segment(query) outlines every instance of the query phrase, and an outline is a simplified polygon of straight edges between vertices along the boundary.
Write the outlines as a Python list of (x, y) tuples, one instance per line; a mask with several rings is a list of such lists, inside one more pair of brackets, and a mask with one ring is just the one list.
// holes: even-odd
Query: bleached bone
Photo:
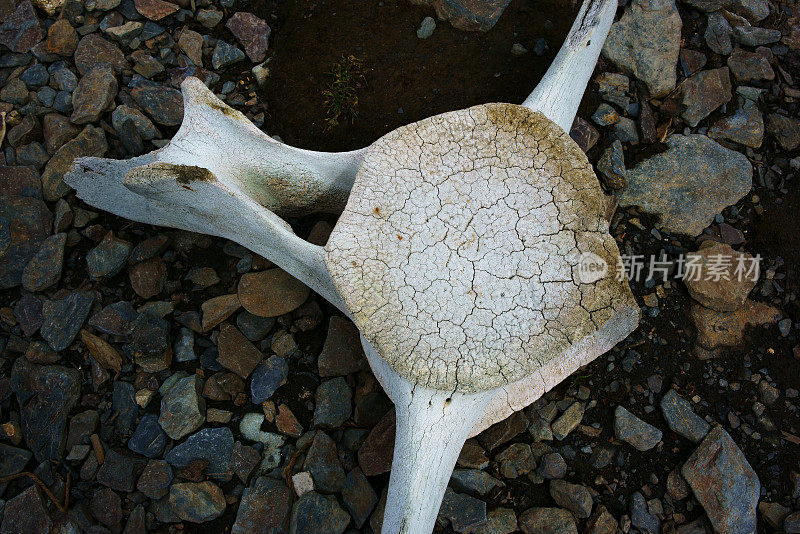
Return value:
[[(639, 311), (626, 282), (610, 273), (586, 280), (580, 268), (585, 258), (617, 266), (620, 251), (608, 233), (602, 191), (585, 156), (567, 134), (614, 13), (617, 0), (586, 0), (555, 62), (524, 105), (488, 104), (435, 116), (395, 130), (361, 151), (331, 155), (295, 149), (268, 138), (238, 113), (215, 98), (199, 81), (190, 78), (182, 86), (186, 108), (183, 126), (166, 148), (123, 162), (91, 158), (80, 160), (66, 179), (88, 203), (138, 221), (211, 234), (231, 239), (275, 262), (338, 307), (358, 325), (369, 364), (397, 408), (397, 435), (383, 530), (384, 534), (431, 532), (454, 463), (465, 439), (532, 403), (546, 391), (626, 337), (638, 325)], [(278, 215), (299, 215), (315, 211), (343, 210), (325, 248), (302, 241)]]

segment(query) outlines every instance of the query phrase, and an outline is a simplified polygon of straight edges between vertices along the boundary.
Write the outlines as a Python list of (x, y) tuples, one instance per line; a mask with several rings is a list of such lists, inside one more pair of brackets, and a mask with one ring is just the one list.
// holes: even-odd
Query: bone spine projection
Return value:
[[(638, 326), (639, 312), (626, 281), (607, 275), (597, 266), (618, 264), (620, 254), (604, 220), (603, 193), (585, 156), (567, 134), (615, 13), (616, 0), (586, 0), (563, 46), (545, 77), (523, 104), (487, 104), (436, 116), (397, 129), (362, 150), (344, 153), (323, 153), (297, 149), (273, 140), (209, 92), (199, 80), (190, 77), (182, 85), (185, 107), (183, 124), (171, 142), (162, 149), (124, 162), (84, 157), (65, 179), (87, 203), (133, 220), (229, 238), (267, 258), (315, 290), (357, 324), (370, 366), (396, 407), (397, 435), (382, 533), (430, 533), (455, 461), (466, 439), (528, 405), (581, 366), (610, 349)], [(313, 212), (342, 213), (325, 249), (300, 239), (280, 217)], [(587, 278), (584, 262), (588, 256), (595, 267)]]

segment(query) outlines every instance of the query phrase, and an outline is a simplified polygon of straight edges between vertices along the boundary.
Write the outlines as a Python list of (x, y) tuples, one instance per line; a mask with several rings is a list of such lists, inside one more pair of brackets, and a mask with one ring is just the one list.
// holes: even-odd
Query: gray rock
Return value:
[(169, 504), (173, 513), (181, 519), (193, 523), (201, 523), (213, 520), (222, 515), (227, 505), (222, 489), (209, 481), (198, 483), (189, 482), (173, 484), (170, 488), (169, 495)]
[(123, 436), (127, 436), (131, 434), (131, 429), (138, 415), (138, 405), (136, 404), (134, 384), (117, 380), (113, 384), (112, 408), (117, 415), (115, 422), (115, 427)]
[(73, 291), (68, 296), (58, 300), (49, 300), (44, 303), (43, 310), (43, 322), (40, 332), (42, 336), (56, 352), (64, 350), (72, 343), (87, 317), (94, 301), (94, 294), (87, 291)]
[(465, 493), (478, 497), (485, 497), (490, 491), (496, 487), (503, 487), (504, 485), (501, 481), (493, 477), (486, 472), (475, 469), (455, 469), (452, 474), (449, 484), (456, 492)]
[(45, 85), (49, 82), (49, 74), (45, 66), (41, 64), (35, 64), (24, 71), (19, 77), (31, 90)]
[(158, 417), (154, 414), (146, 414), (142, 418), (134, 433), (128, 442), (128, 448), (135, 453), (140, 454), (148, 458), (156, 458), (162, 456), (166, 443), (166, 435), (158, 423)]
[(769, 4), (767, 0), (733, 0), (729, 3), (739, 11), (744, 13), (746, 17), (752, 21), (757, 22), (761, 21), (769, 16)]
[(564, 412), (551, 426), (555, 439), (562, 440), (579, 425), (582, 420), (584, 414), (585, 408), (583, 404), (579, 402), (573, 402)]
[(166, 495), (173, 478), (173, 474), (172, 469), (167, 462), (160, 460), (150, 460), (146, 465), (142, 473), (137, 482), (136, 489), (149, 498), (155, 500), (159, 499)]
[(37, 252), (23, 270), (22, 281), (23, 288), (32, 292), (37, 292), (48, 288), (56, 283), (60, 279), (63, 265), (64, 253), (67, 237), (66, 233), (60, 233), (49, 237), (44, 241)]
[(628, 7), (618, 22), (614, 23), (602, 51), (603, 55), (623, 70), (631, 73), (645, 84), (652, 97), (664, 96), (674, 88), (676, 83), (676, 68), (680, 47), (682, 25), (680, 16), (673, 0), (634, 0)]
[(157, 123), (166, 126), (177, 126), (181, 124), (183, 116), (183, 101), (181, 93), (176, 89), (142, 79), (131, 89), (131, 95), (137, 104)]
[(434, 31), (436, 27), (436, 21), (431, 17), (427, 15), (422, 21), (416, 33), (419, 39), (426, 39), (432, 36)]
[(779, 41), (782, 35), (780, 30), (748, 26), (735, 26), (733, 35), (735, 40), (739, 43), (746, 46), (755, 47), (775, 43)]
[[(0, 477), (6, 477), (21, 472), (32, 457), (32, 452), (6, 444), (0, 442)], [(0, 484), (0, 496), (5, 490), (8, 484), (4, 482)]]
[(223, 68), (238, 62), (245, 58), (245, 54), (240, 49), (221, 40), (218, 40), (211, 59), (212, 67), (216, 70)]
[(176, 340), (173, 347), (175, 361), (181, 363), (181, 362), (194, 361), (198, 359), (194, 349), (194, 344), (195, 340), (193, 331), (187, 328), (183, 327), (180, 330), (180, 334)]
[(735, 203), (750, 191), (752, 184), (752, 166), (744, 155), (724, 147), (703, 135), (672, 135), (665, 141), (670, 149), (645, 160), (628, 172), (629, 185), (619, 198), (621, 206), (637, 205), (647, 212), (659, 215), (661, 226), (673, 233), (696, 236), (726, 207)]
[(710, 425), (703, 419), (693, 412), (690, 403), (679, 396), (675, 390), (671, 389), (662, 399), (660, 403), (660, 407), (670, 429), (674, 432), (698, 444), (708, 433), (710, 429)]
[(181, 379), (173, 386), (162, 400), (159, 423), (170, 438), (177, 440), (201, 427), (205, 420), (205, 400), (201, 397), (202, 383), (198, 376), (193, 375)]
[(767, 58), (760, 53), (747, 51), (737, 47), (728, 58), (727, 63), (736, 80), (741, 83), (745, 83), (751, 80), (766, 80), (770, 81), (775, 78), (775, 74)]
[(637, 491), (631, 496), (630, 507), (631, 524), (639, 530), (643, 534), (661, 534), (661, 521), (659, 517), (650, 513), (647, 503), (643, 495)]
[(511, 534), (519, 530), (516, 515), (512, 509), (502, 508), (496, 508), (488, 513), (486, 521), (475, 526), (470, 530), (471, 534)]
[(345, 530), (350, 521), (350, 517), (339, 505), (334, 496), (326, 496), (313, 492), (309, 492), (300, 497), (293, 505), (290, 524), (290, 534), (342, 534)]
[(708, 133), (709, 137), (735, 142), (753, 148), (758, 148), (762, 145), (765, 129), (763, 116), (756, 106), (740, 108), (734, 115), (720, 119), (709, 129)]
[(515, 478), (525, 475), (535, 468), (535, 460), (531, 450), (531, 446), (525, 443), (516, 443), (511, 445), (503, 451), (498, 454), (495, 459), (499, 464), (500, 473), (505, 478)]
[(727, 57), (732, 51), (732, 41), (731, 37), (733, 30), (726, 18), (720, 12), (713, 12), (708, 15), (707, 26), (704, 35), (706, 43), (711, 50), (716, 53)]
[(627, 172), (625, 166), (623, 149), (622, 144), (619, 140), (615, 140), (603, 153), (597, 163), (597, 168), (601, 175), (603, 184), (609, 189), (614, 190), (619, 190), (624, 189), (627, 185)]
[(250, 486), (244, 490), (237, 513), (235, 522), (231, 530), (231, 534), (248, 534), (252, 533), (269, 534), (283, 534), (290, 511), (291, 501), (291, 492), (281, 481), (264, 477), (258, 477)]
[(46, 510), (38, 487), (34, 484), (7, 501), (2, 511), (2, 522), (0, 529), (2, 533), (48, 534), (51, 530), (52, 522)]
[(586, 487), (578, 484), (573, 484), (560, 480), (552, 480), (550, 483), (550, 494), (556, 503), (561, 507), (568, 509), (577, 517), (583, 519), (588, 518), (591, 514), (593, 503), (592, 495)]
[(5, 195), (0, 195), (0, 288), (9, 288), (21, 284), (24, 270), (27, 265), (35, 255), (43, 241), (50, 235), (52, 227), (52, 215), (43, 201), (39, 198), (32, 198), (27, 196)]
[(685, 80), (683, 86), (683, 101), (684, 109), (682, 116), (692, 127), (696, 127), (699, 122), (721, 106), (729, 102), (732, 97), (729, 68), (725, 67), (698, 72)]
[(342, 499), (353, 520), (357, 528), (361, 528), (367, 520), (378, 501), (378, 497), (366, 478), (360, 468), (356, 468), (347, 474), (344, 486), (342, 490)]
[(205, 428), (188, 437), (185, 442), (178, 445), (167, 453), (165, 460), (175, 467), (183, 468), (196, 460), (206, 460), (208, 464), (205, 471), (206, 475), (224, 482), (230, 481), (233, 475), (231, 458), (233, 453), (234, 441), (230, 428), (225, 427)]
[(569, 511), (559, 508), (550, 508), (534, 507), (523, 512), (519, 518), (519, 526), (524, 534), (577, 534), (578, 531), (574, 517)]
[(788, 151), (795, 150), (800, 144), (800, 120), (775, 113), (772, 113), (767, 116), (767, 131), (774, 136), (783, 149)]
[(315, 400), (316, 405), (314, 413), (313, 422), (315, 427), (339, 427), (350, 417), (351, 411), (351, 403), (352, 393), (344, 378), (340, 377), (323, 382), (317, 389)]
[(618, 406), (615, 412), (614, 428), (616, 437), (628, 443), (640, 451), (646, 451), (651, 449), (662, 439), (662, 435), (661, 431), (640, 419), (621, 406)]
[(559, 452), (545, 453), (541, 458), (537, 474), (538, 474), (545, 479), (559, 479), (565, 477), (567, 470), (567, 466), (565, 460)]
[(322, 493), (336, 493), (342, 490), (345, 484), (345, 474), (338, 457), (336, 444), (324, 431), (317, 431), (308, 452), (302, 469), (310, 472), (313, 479), (315, 488)]
[(756, 474), (741, 451), (727, 432), (720, 427), (714, 427), (683, 466), (681, 472), (704, 509), (716, 531), (736, 534), (753, 533), (756, 529), (756, 508), (760, 493), (760, 483)]
[(132, 324), (128, 334), (129, 342), (123, 345), (122, 349), (124, 354), (147, 372), (158, 372), (168, 368), (171, 361), (171, 353), (168, 336), (170, 325), (162, 318), (146, 313), (141, 313)]
[(445, 493), (441, 507), (439, 511), (439, 518), (443, 517), (450, 521), (451, 526), (455, 532), (462, 533), (470, 532), (472, 527), (481, 523), (486, 520), (486, 503), (471, 496), (457, 493), (448, 488)]
[(251, 395), (253, 404), (261, 404), (270, 398), (280, 386), (286, 383), (289, 371), (287, 362), (279, 356), (274, 355), (258, 365), (253, 371), (251, 381)]
[(134, 490), (138, 472), (141, 471), (144, 461), (140, 459), (138, 460), (128, 453), (124, 455), (114, 450), (108, 450), (104, 461), (97, 472), (96, 478), (97, 482), (114, 490), (122, 492), (130, 492)]
[(114, 72), (109, 65), (100, 65), (93, 69), (82, 77), (72, 96), (73, 111), (70, 121), (75, 124), (83, 124), (97, 121), (102, 113), (112, 104), (117, 93), (118, 85)]
[(123, 104), (116, 107), (112, 113), (112, 124), (115, 130), (119, 131), (127, 120), (132, 121), (138, 133), (143, 140), (150, 140), (160, 135), (159, 131), (152, 122), (139, 110)]
[(105, 277), (111, 277), (119, 273), (125, 265), (130, 253), (132, 246), (129, 242), (118, 238), (114, 236), (113, 232), (109, 231), (98, 245), (88, 252), (86, 256), (87, 266), (88, 273), (93, 280), (98, 280)]

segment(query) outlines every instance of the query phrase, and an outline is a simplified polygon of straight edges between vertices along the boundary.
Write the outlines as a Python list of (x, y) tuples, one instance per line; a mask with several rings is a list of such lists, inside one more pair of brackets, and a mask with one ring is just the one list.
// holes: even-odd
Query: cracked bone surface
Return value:
[[(397, 435), (383, 528), (384, 534), (431, 532), (457, 455), (466, 439), (524, 407), (627, 336), (638, 325), (639, 311), (626, 282), (611, 274), (586, 280), (579, 271), (586, 256), (616, 267), (620, 252), (608, 232), (602, 193), (588, 160), (567, 134), (614, 14), (617, 0), (586, 0), (555, 62), (524, 105), (487, 104), (432, 117), (394, 130), (365, 149), (344, 153), (321, 153), (291, 148), (266, 136), (236, 111), (219, 101), (196, 79), (187, 79), (182, 86), (185, 105), (183, 125), (165, 148), (124, 162), (89, 157), (79, 160), (65, 179), (87, 203), (133, 220), (230, 238), (272, 261), (317, 291), (357, 324), (372, 369), (397, 408)], [(343, 211), (325, 248), (302, 241), (279, 216)]]

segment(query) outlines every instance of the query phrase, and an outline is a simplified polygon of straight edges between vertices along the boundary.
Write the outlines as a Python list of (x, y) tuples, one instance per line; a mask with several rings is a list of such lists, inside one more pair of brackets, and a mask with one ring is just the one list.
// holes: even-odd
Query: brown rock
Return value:
[(16, 9), (9, 15), (5, 19), (0, 27), (0, 44), (4, 45), (9, 48), (12, 52), (21, 53), (29, 52), (45, 35), (40, 22), (30, 1), (26, 0), (19, 3)]
[(395, 436), (395, 426), (396, 418), (394, 410), (390, 410), (376, 426), (372, 430), (363, 444), (358, 451), (358, 461), (359, 465), (366, 476), (373, 476), (390, 471), (393, 455)]
[(166, 263), (159, 257), (154, 257), (137, 264), (131, 270), (129, 274), (131, 285), (136, 294), (145, 299), (151, 298), (157, 295), (163, 291), (167, 275)]
[(84, 75), (100, 64), (109, 64), (117, 72), (126, 68), (128, 64), (121, 50), (114, 44), (104, 39), (96, 33), (91, 33), (80, 39), (74, 55), (75, 64), (80, 74)]
[(318, 359), (318, 368), (320, 377), (340, 376), (350, 374), (367, 367), (361, 343), (359, 331), (352, 322), (342, 317), (334, 316), (330, 319), (327, 337)]
[(245, 382), (237, 374), (227, 371), (220, 371), (208, 378), (205, 383), (203, 392), (203, 396), (214, 401), (233, 401), (240, 394), (244, 392), (245, 386)]
[(41, 183), (38, 175), (34, 167), (26, 166), (0, 166), (0, 190), (6, 196), (20, 196), (32, 198), (41, 198)]
[(41, 45), (45, 53), (58, 55), (66, 57), (72, 56), (75, 52), (78, 45), (78, 35), (76, 31), (67, 20), (62, 18), (55, 21), (48, 30), (46, 39)]
[(206, 301), (200, 306), (203, 314), (202, 321), (202, 325), (203, 331), (208, 332), (225, 320), (241, 307), (238, 294), (229, 294), (212, 298)]
[(135, 0), (134, 3), (136, 10), (145, 17), (153, 21), (158, 21), (176, 12), (180, 9), (178, 5), (162, 0)]
[(42, 291), (55, 284), (61, 277), (67, 234), (60, 233), (49, 237), (44, 241), (37, 252), (26, 266), (23, 272), (22, 284), (25, 289), (32, 292)]
[(268, 40), (271, 30), (267, 23), (253, 14), (245, 12), (237, 12), (227, 20), (226, 26), (244, 48), (249, 59), (254, 63), (258, 63), (264, 60), (268, 44)]
[(596, 128), (589, 122), (577, 116), (570, 131), (570, 135), (575, 142), (579, 145), (583, 152), (587, 152), (596, 144), (600, 137), (600, 134)]
[(202, 35), (197, 32), (188, 29), (184, 29), (182, 32), (178, 41), (178, 45), (182, 50), (196, 66), (203, 67), (202, 58), (202, 51), (203, 39)]
[(263, 317), (276, 317), (293, 311), (301, 305), (307, 299), (310, 292), (309, 288), (286, 272), (281, 269), (276, 268), (264, 271), (244, 274), (241, 278), (238, 289), (239, 300), (244, 308), (250, 313)]
[(694, 128), (699, 122), (720, 106), (730, 101), (732, 97), (729, 67), (721, 68), (699, 72), (686, 79), (683, 84), (683, 102), (685, 109), (682, 114), (683, 118)]
[(729, 245), (712, 241), (705, 241), (697, 252), (686, 254), (684, 282), (691, 297), (704, 306), (720, 312), (731, 312), (741, 307), (754, 287), (759, 277), (759, 265), (750, 254), (735, 251)]
[(234, 372), (245, 379), (249, 376), (261, 360), (263, 356), (259, 350), (235, 327), (225, 322), (221, 327), (217, 341), (219, 353), (218, 362), (224, 367)]
[(772, 81), (775, 77), (774, 71), (771, 66), (768, 59), (761, 54), (747, 51), (737, 47), (728, 58), (727, 63), (735, 78), (740, 82), (746, 82), (763, 79)]
[(286, 404), (281, 404), (278, 408), (278, 412), (275, 421), (276, 426), (279, 432), (296, 438), (301, 436), (304, 429)]
[(43, 119), (43, 133), (45, 141), (45, 147), (49, 154), (53, 154), (66, 143), (76, 137), (81, 131), (81, 129), (73, 125), (68, 118), (57, 113), (48, 113)]
[(45, 200), (54, 201), (64, 196), (70, 189), (63, 181), (64, 176), (72, 166), (74, 159), (85, 156), (103, 156), (108, 147), (104, 133), (102, 129), (87, 125), (77, 137), (64, 144), (49, 161), (42, 175), (43, 193)]
[(28, 144), (41, 138), (41, 126), (35, 115), (25, 115), (19, 123), (8, 131), (7, 138), (9, 144), (13, 147), (19, 147), (22, 145)]
[(72, 102), (74, 111), (69, 120), (75, 124), (84, 124), (97, 121), (102, 113), (111, 106), (117, 93), (118, 87), (117, 80), (111, 67), (107, 65), (101, 65), (89, 72), (80, 80), (73, 94)]
[(122, 358), (118, 351), (106, 341), (99, 337), (92, 334), (83, 328), (80, 333), (81, 339), (86, 346), (91, 355), (103, 368), (117, 373), (121, 372)]
[(702, 306), (698, 304), (693, 304), (690, 310), (690, 317), (698, 332), (697, 343), (703, 348), (710, 350), (725, 346), (738, 346), (744, 344), (744, 332), (746, 327), (774, 324), (778, 321), (781, 315), (780, 311), (768, 305), (750, 300), (746, 300), (744, 304), (737, 310), (732, 312), (719, 312)]
[(775, 137), (784, 150), (793, 150), (800, 146), (800, 120), (773, 113), (767, 116), (767, 131)]

